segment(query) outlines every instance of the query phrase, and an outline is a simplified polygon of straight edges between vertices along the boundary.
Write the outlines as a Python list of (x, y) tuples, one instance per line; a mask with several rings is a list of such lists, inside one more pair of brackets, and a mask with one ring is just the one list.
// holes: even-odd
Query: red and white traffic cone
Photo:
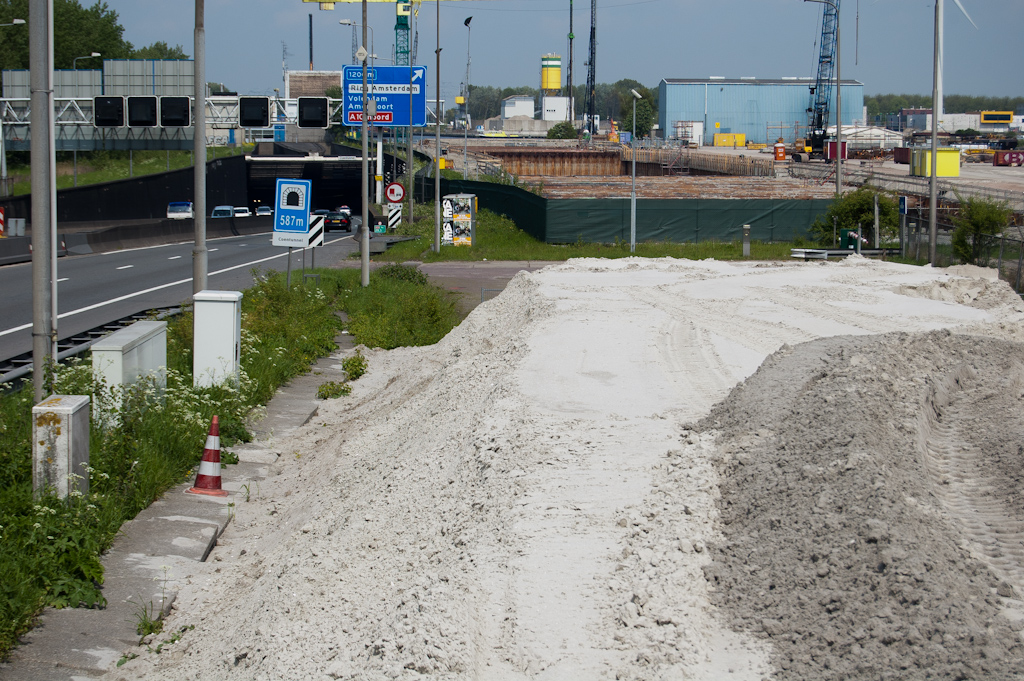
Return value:
[(228, 492), (221, 488), (220, 442), (218, 416), (213, 415), (206, 444), (194, 486), (187, 490), (187, 493), (200, 494), (215, 496), (227, 496)]

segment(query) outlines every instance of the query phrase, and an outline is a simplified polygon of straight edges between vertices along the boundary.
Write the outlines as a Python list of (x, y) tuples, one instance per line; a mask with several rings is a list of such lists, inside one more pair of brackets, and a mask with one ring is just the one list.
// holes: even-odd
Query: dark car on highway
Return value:
[(350, 219), (345, 213), (333, 211), (329, 211), (325, 217), (325, 230), (328, 231), (339, 229), (349, 231), (350, 229)]

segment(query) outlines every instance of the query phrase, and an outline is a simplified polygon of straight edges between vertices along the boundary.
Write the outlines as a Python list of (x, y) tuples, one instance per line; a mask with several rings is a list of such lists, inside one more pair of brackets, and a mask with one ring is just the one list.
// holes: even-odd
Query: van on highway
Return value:
[(167, 219), (190, 219), (194, 218), (194, 214), (193, 203), (188, 201), (181, 202), (170, 202), (167, 207)]
[(229, 205), (223, 205), (219, 206), (216, 206), (211, 214), (211, 218), (230, 218), (234, 216), (234, 207)]

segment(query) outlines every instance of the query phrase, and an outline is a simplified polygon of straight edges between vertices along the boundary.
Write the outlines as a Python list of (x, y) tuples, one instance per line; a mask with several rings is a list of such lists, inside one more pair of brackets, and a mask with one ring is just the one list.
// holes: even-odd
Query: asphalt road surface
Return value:
[[(58, 337), (62, 339), (117, 319), (154, 308), (173, 306), (189, 299), (192, 293), (192, 241), (175, 244), (105, 253), (65, 257), (58, 260)], [(240, 290), (252, 284), (252, 269), (286, 271), (288, 249), (271, 245), (271, 233), (208, 240), (208, 288), (218, 290)], [(0, 267), (0, 359), (6, 359), (31, 350), (32, 302), (30, 263)], [(326, 266), (347, 258), (359, 248), (351, 236), (328, 233), (324, 247), (292, 251), (292, 278), (301, 277), (302, 267), (310, 268), (314, 257), (317, 266)]]

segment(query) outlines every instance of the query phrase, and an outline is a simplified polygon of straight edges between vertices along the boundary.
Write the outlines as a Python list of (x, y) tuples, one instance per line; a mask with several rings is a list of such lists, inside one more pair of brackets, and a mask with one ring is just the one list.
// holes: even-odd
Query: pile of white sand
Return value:
[[(999, 351), (1020, 357), (1024, 305), (1002, 282), (851, 257), (842, 263), (735, 264), (670, 260), (575, 260), (532, 274), (521, 273), (499, 297), (480, 306), (443, 341), (432, 347), (367, 352), (370, 368), (350, 397), (324, 403), (319, 416), (292, 437), (272, 443), (282, 456), (247, 502), (237, 499), (236, 515), (209, 561), (176, 578), (183, 585), (165, 632), (195, 625), (158, 655), (146, 652), (108, 676), (112, 679), (367, 679), (433, 677), (451, 679), (697, 679), (828, 678), (839, 667), (851, 678), (880, 678), (872, 661), (894, 636), (859, 620), (897, 608), (888, 599), (829, 630), (832, 644), (797, 646), (809, 627), (820, 627), (830, 604), (865, 600), (872, 580), (848, 580), (825, 586), (787, 581), (784, 599), (773, 588), (786, 566), (759, 556), (759, 551), (802, 562), (819, 542), (837, 554), (833, 572), (848, 564), (830, 538), (845, 521), (884, 544), (900, 514), (878, 515), (863, 498), (835, 507), (859, 469), (876, 485), (886, 469), (866, 444), (862, 460), (846, 452), (842, 471), (810, 500), (794, 493), (793, 508), (834, 521), (808, 524), (769, 522), (759, 510), (785, 516), (771, 482), (777, 469), (794, 491), (801, 486), (775, 448), (755, 443), (787, 444), (769, 414), (806, 435), (801, 458), (834, 446), (828, 437), (814, 439), (815, 427), (839, 428), (830, 399), (855, 412), (884, 395), (890, 401), (857, 427), (879, 429), (873, 440), (880, 450), (898, 430), (907, 445), (940, 437), (934, 416), (922, 417), (930, 374), (944, 369), (944, 357), (920, 359), (923, 351), (944, 346), (930, 331), (946, 329), (1004, 341)], [(1010, 600), (1021, 591), (1017, 573), (996, 571), (979, 557), (964, 576), (986, 610), (943, 631), (968, 649), (967, 635), (989, 654), (1021, 658), (1015, 626), (992, 624), (1006, 604), (986, 592), (990, 581)], [(890, 503), (909, 504), (944, 533), (957, 522), (955, 504), (926, 492), (930, 479)], [(730, 396), (773, 352), (783, 359), (806, 342), (837, 337), (836, 345), (818, 349), (767, 378), (763, 371)], [(821, 370), (839, 382), (819, 395), (820, 409), (794, 408)], [(734, 463), (740, 450), (773, 462), (752, 479)], [(863, 359), (840, 369), (821, 359), (852, 345)], [(868, 335), (892, 334), (885, 337), (885, 363), (873, 362)], [(976, 357), (975, 377), (1012, 373), (1012, 360), (996, 373)], [(860, 651), (876, 655), (861, 665), (835, 666)], [(955, 565), (942, 567), (943, 588), (959, 579)], [(801, 381), (775, 393), (772, 382), (798, 375)], [(862, 392), (857, 382), (881, 374), (887, 379)], [(934, 645), (922, 631), (908, 637)], [(729, 499), (744, 499), (740, 516)], [(960, 342), (959, 363), (972, 344)], [(918, 518), (918, 533), (933, 527)], [(959, 549), (972, 552), (966, 534)]]

